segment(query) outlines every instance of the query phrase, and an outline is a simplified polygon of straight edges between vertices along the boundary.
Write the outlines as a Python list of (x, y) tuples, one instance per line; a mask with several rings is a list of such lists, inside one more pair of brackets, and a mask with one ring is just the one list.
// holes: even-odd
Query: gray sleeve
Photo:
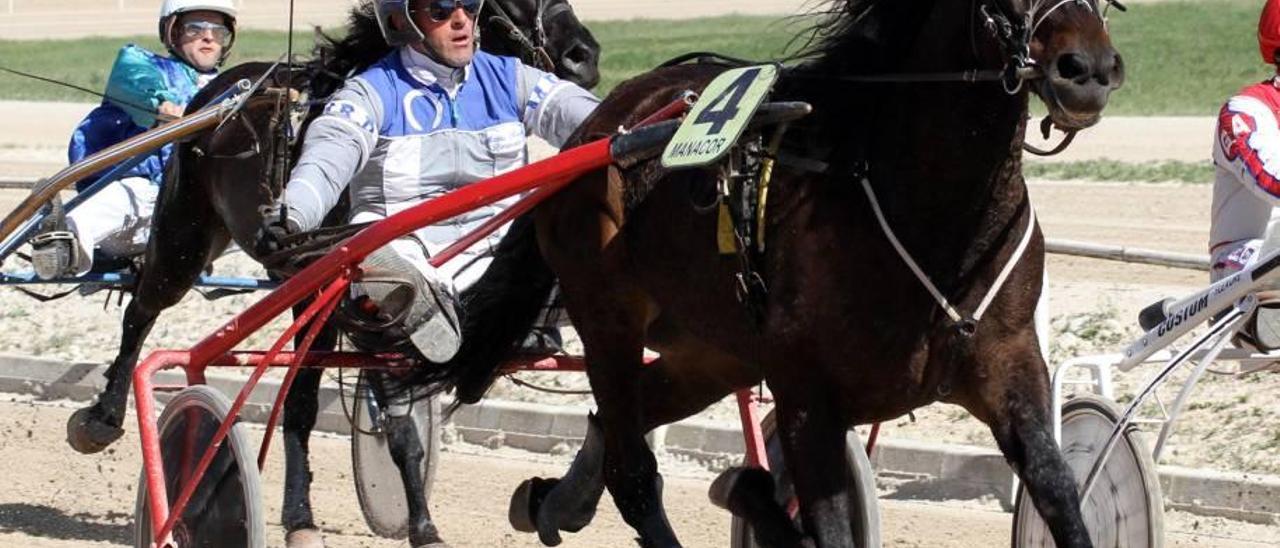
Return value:
[(521, 64), (517, 72), (519, 105), (527, 131), (544, 139), (557, 148), (561, 147), (582, 122), (593, 112), (600, 102), (593, 94), (577, 85), (535, 68)]
[(302, 153), (290, 177), (285, 196), (291, 222), (297, 230), (311, 230), (319, 226), (325, 216), (336, 204), (350, 181), (366, 164), (376, 145), (383, 112), (377, 93), (361, 80), (353, 79), (329, 100), (323, 113), (312, 122), (305, 134)]

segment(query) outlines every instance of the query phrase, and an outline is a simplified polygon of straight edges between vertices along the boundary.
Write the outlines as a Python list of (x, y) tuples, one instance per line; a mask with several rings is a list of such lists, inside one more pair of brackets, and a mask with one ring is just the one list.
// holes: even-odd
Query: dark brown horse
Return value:
[[(561, 286), (566, 306), (582, 338), (603, 434), (603, 455), (581, 452), (572, 472), (581, 475), (533, 498), (545, 502), (534, 516), (544, 543), (558, 543), (557, 530), (583, 527), (594, 508), (601, 476), (643, 546), (678, 546), (661, 504), (661, 479), (643, 433), (697, 412), (736, 389), (766, 380), (776, 398), (781, 440), (802, 511), (799, 530), (767, 492), (772, 483), (761, 471), (736, 471), (717, 484), (719, 500), (750, 520), (762, 545), (851, 547), (845, 433), (851, 425), (888, 420), (938, 400), (962, 406), (990, 427), (999, 447), (1028, 489), (1059, 547), (1089, 546), (1073, 478), (1050, 435), (1048, 375), (1032, 323), (1044, 266), (1043, 237), (1035, 223), (1020, 165), (1030, 91), (1042, 99), (1059, 128), (1081, 128), (1094, 124), (1124, 72), (1094, 0), (836, 0), (818, 27), (802, 63), (784, 71), (771, 100), (810, 102), (815, 113), (785, 134), (770, 188), (765, 221), (765, 250), (751, 259), (768, 292), (755, 294), (759, 315), (739, 300), (740, 257), (718, 252), (716, 209), (704, 207), (715, 195), (720, 169), (665, 171), (655, 164), (599, 173), (578, 181), (534, 211), (535, 227), (519, 224), (507, 237), (512, 246), (531, 245), (531, 231)], [(578, 134), (585, 140), (631, 126), (684, 89), (700, 90), (727, 66), (702, 64), (661, 68), (616, 88)], [(487, 362), (419, 372), (420, 381), (441, 386), (483, 386), (494, 366)], [(551, 275), (535, 253), (507, 255), (530, 280)], [(542, 303), (513, 284), (509, 300), (492, 299), (508, 316), (528, 315), (509, 303)], [(662, 353), (656, 364), (642, 365), (646, 346)], [(878, 210), (902, 247), (899, 252), (878, 219)]]
[[(121, 436), (132, 374), (145, 338), (161, 311), (177, 303), (193, 286), (201, 272), (234, 241), (251, 253), (263, 224), (261, 207), (275, 202), (287, 177), (287, 158), (296, 158), (298, 144), (284, 138), (291, 113), (282, 93), (252, 98), (242, 112), (215, 131), (177, 146), (153, 219), (153, 230), (134, 295), (125, 312), (120, 351), (107, 372), (108, 384), (95, 404), (77, 411), (68, 424), (68, 442), (79, 452), (94, 454)], [(576, 17), (566, 0), (490, 0), (480, 15), (483, 48), (552, 63), (558, 76), (589, 87), (598, 82), (598, 43)], [(229, 69), (212, 82), (187, 107), (194, 112), (242, 79), (263, 80), (263, 89), (304, 91), (311, 107), (304, 114), (307, 122), (318, 113), (324, 98), (340, 87), (348, 75), (376, 62), (390, 52), (367, 5), (353, 11), (346, 37), (322, 41), (315, 54), (316, 60), (305, 65), (272, 68), (268, 63), (250, 63)], [(319, 542), (309, 500), (308, 437), (316, 421), (321, 371), (304, 369), (299, 373), (287, 400), (283, 423), (286, 473), (282, 522), (288, 532), (291, 546)], [(388, 419), (388, 442), (405, 481), (410, 513), (410, 540), (416, 547), (441, 542), (426, 508), (425, 486), (419, 466), (424, 450), (408, 417)], [(337, 334), (330, 329), (315, 343), (318, 349), (333, 348)], [(326, 224), (345, 222), (345, 211), (334, 211)], [(306, 123), (291, 132), (301, 136)]]

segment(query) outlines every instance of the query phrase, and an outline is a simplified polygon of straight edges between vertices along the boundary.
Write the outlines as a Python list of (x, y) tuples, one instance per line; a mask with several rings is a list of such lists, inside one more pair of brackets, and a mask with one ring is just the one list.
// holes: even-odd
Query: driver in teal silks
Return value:
[[(71, 138), (68, 154), (71, 164), (156, 126), (160, 117), (181, 117), (186, 105), (202, 87), (216, 76), (218, 67), (224, 62), (234, 41), (237, 10), (230, 0), (166, 0), (161, 9), (158, 28), (160, 39), (172, 56), (158, 55), (132, 43), (121, 48), (109, 75), (104, 101), (77, 126)], [(144, 252), (151, 218), (172, 145), (168, 145), (152, 153), (67, 215), (65, 219), (50, 219), (40, 235), (33, 239), (32, 264), (41, 279), (83, 275), (92, 269), (95, 248), (108, 257), (130, 257)], [(100, 178), (101, 173), (77, 183), (77, 190), (83, 190)]]

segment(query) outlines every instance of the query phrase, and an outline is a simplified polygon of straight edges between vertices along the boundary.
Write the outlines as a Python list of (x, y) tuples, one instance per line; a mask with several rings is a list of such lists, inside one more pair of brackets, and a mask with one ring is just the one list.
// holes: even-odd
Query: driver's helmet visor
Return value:
[(224, 48), (228, 48), (231, 44), (234, 38), (234, 31), (226, 25), (205, 21), (190, 21), (182, 24), (178, 30), (178, 34), (183, 41), (209, 38), (218, 43)]

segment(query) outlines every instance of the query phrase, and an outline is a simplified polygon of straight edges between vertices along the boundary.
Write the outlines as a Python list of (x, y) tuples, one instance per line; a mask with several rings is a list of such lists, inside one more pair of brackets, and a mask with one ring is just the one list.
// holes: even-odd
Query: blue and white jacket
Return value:
[[(202, 74), (180, 60), (155, 54), (131, 43), (121, 49), (112, 67), (105, 92), (107, 98), (82, 121), (73, 132), (68, 149), (68, 160), (73, 164), (92, 154), (146, 131), (155, 125), (157, 107), (166, 101), (185, 106), (206, 82), (212, 79), (214, 73)], [(167, 145), (154, 152), (122, 177), (145, 177), (158, 184), (162, 181), (164, 168), (173, 146)], [(93, 183), (101, 173), (77, 183), (77, 188), (82, 190)]]
[[(402, 47), (348, 82), (329, 100), (324, 113), (311, 124), (305, 136), (303, 152), (291, 176), (285, 198), (291, 221), (302, 231), (317, 227), (348, 185), (352, 200), (352, 222), (375, 221), (466, 185), (521, 167), (528, 162), (526, 135), (537, 135), (559, 148), (600, 102), (585, 89), (512, 59), (478, 51), (470, 64), (462, 69), (449, 68), (408, 47)], [(500, 202), (417, 232), (418, 237), (432, 255), (503, 209)], [(486, 256), (501, 236), (502, 230), (471, 248), (472, 259)]]

